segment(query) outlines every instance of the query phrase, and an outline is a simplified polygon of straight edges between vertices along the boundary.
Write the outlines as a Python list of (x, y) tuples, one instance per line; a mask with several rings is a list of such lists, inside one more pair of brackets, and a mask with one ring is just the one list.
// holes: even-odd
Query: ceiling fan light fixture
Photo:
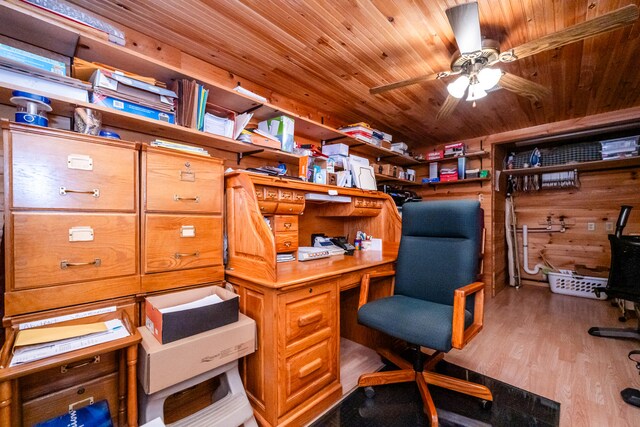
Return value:
[(469, 85), (468, 95), (466, 99), (468, 101), (474, 101), (482, 98), (486, 96), (487, 96), (487, 92), (481, 87), (481, 84), (477, 83), (478, 84), (473, 84)]
[(499, 81), (502, 76), (502, 71), (497, 68), (483, 68), (478, 72), (477, 77), (478, 82), (481, 88), (485, 91), (489, 90), (498, 84)]
[(462, 75), (455, 80), (451, 83), (447, 85), (447, 89), (450, 95), (454, 97), (459, 99), (463, 97), (468, 86), (470, 80), (468, 76)]

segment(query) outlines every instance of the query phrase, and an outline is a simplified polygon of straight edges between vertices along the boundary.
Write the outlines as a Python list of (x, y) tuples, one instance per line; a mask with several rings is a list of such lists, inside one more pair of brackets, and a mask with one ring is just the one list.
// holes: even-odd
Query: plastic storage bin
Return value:
[(547, 274), (550, 286), (552, 292), (556, 293), (603, 300), (607, 298), (606, 294), (603, 292), (600, 293), (600, 297), (597, 297), (593, 290), (597, 287), (605, 287), (607, 284), (607, 279), (588, 276), (580, 276), (576, 274), (570, 274), (555, 272), (549, 272)]

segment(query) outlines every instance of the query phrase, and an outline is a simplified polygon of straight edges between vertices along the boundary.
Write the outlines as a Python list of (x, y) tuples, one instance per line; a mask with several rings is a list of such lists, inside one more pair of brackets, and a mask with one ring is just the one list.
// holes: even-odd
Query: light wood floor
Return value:
[(636, 327), (635, 318), (623, 323), (618, 322), (619, 311), (607, 302), (551, 293), (547, 288), (526, 286), (519, 289), (508, 288), (487, 302), (484, 329), (462, 350), (453, 350), (446, 355), (445, 360), (548, 398), (561, 402), (561, 427), (578, 426), (610, 427), (640, 426), (640, 409), (624, 403), (619, 394), (622, 389), (629, 387), (640, 388), (640, 377), (634, 363), (627, 358), (628, 351), (640, 348), (640, 341), (591, 337), (587, 332), (590, 326)]

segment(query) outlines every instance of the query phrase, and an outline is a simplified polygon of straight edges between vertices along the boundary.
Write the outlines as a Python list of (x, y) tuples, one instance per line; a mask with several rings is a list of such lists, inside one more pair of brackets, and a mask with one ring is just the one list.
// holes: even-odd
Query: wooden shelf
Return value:
[[(445, 185), (459, 185), (464, 184), (490, 181), (491, 180), (490, 176), (485, 178), (471, 178), (453, 181), (423, 183), (413, 182), (412, 181), (410, 185), (421, 186), (431, 186), (435, 187)], [(408, 185), (410, 184), (406, 184), (404, 185)]]
[(640, 166), (640, 156), (636, 156), (622, 159), (610, 160), (603, 160), (559, 165), (528, 168), (524, 168), (508, 170), (504, 170), (503, 173), (516, 176), (523, 175), (535, 175), (545, 173), (559, 172), (571, 170), (586, 171), (593, 171), (634, 167)]
[(489, 153), (485, 151), (476, 151), (478, 152), (473, 152), (458, 156), (452, 157), (447, 157), (440, 159), (428, 160), (424, 160), (423, 163), (433, 163), (437, 162), (456, 161), (460, 158), (479, 158), (487, 156)]
[(359, 153), (373, 157), (378, 160), (388, 160), (394, 164), (401, 166), (415, 165), (423, 163), (407, 155), (401, 154), (386, 148), (362, 141), (340, 132), (342, 135), (329, 141), (330, 144), (338, 143), (342, 143), (350, 147), (350, 152)]
[(416, 181), (412, 181), (398, 178), (376, 173), (375, 175), (377, 183), (378, 182), (391, 182), (403, 185), (417, 185)]
[[(90, 103), (53, 95), (28, 88), (4, 84), (0, 89), (0, 103), (10, 105), (11, 91), (16, 90), (24, 91), (48, 97), (51, 101), (54, 114), (72, 117), (75, 107), (85, 107), (101, 112), (103, 125), (113, 127), (120, 128), (195, 145), (242, 154), (252, 155), (259, 158), (281, 162), (296, 163), (300, 156), (295, 154), (242, 142), (221, 136), (206, 133), (192, 129), (124, 112)], [(263, 151), (256, 153), (257, 149)]]

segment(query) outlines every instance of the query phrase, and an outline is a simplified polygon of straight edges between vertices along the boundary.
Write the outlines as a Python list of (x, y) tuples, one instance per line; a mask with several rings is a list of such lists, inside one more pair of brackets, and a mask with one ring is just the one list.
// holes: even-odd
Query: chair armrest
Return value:
[(390, 270), (386, 271), (367, 273), (363, 275), (361, 279), (360, 292), (359, 300), (358, 309), (362, 306), (368, 302), (369, 290), (370, 279), (375, 278), (387, 277), (395, 275), (395, 270)]
[[(483, 323), (484, 301), (484, 288), (485, 284), (482, 282), (475, 282), (455, 290), (454, 297), (452, 335), (452, 345), (454, 348), (461, 349), (482, 329)], [(471, 295), (474, 295), (474, 322), (466, 329), (464, 328), (465, 322), (465, 318), (466, 298)]]

